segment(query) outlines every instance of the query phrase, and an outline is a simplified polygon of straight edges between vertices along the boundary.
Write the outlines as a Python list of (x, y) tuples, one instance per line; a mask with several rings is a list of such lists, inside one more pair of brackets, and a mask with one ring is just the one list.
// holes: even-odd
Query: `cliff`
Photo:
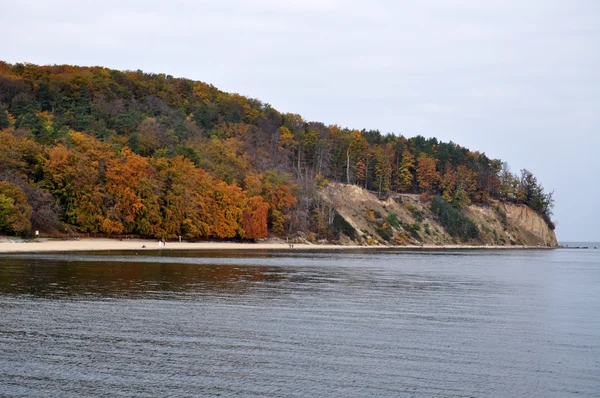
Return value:
[(335, 210), (334, 227), (340, 234), (340, 241), (350, 243), (351, 241), (370, 244), (380, 244), (389, 243), (402, 245), (421, 244), (470, 244), (479, 245), (483, 244), (507, 246), (514, 245), (526, 245), (557, 246), (557, 240), (554, 231), (550, 229), (539, 214), (527, 206), (496, 201), (492, 201), (487, 205), (471, 204), (460, 212), (474, 222), (479, 231), (479, 237), (466, 240), (450, 235), (437, 216), (431, 210), (430, 202), (422, 202), (417, 194), (393, 194), (384, 200), (380, 200), (377, 195), (357, 186), (334, 183), (324, 188), (321, 194), (324, 200), (330, 203)]

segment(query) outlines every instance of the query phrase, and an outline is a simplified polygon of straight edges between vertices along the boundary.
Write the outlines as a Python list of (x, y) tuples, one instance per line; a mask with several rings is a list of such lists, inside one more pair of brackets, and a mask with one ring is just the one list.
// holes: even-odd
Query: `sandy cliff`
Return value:
[(335, 228), (341, 232), (341, 242), (354, 242), (374, 244), (392, 243), (402, 245), (420, 244), (437, 245), (462, 243), (466, 244), (511, 245), (530, 245), (557, 246), (557, 240), (554, 231), (550, 229), (539, 214), (524, 205), (518, 205), (494, 201), (488, 205), (471, 205), (463, 209), (463, 213), (476, 223), (480, 231), (480, 239), (463, 242), (449, 235), (429, 208), (430, 204), (420, 200), (418, 195), (394, 194), (384, 200), (380, 200), (376, 195), (357, 186), (334, 183), (324, 188), (322, 194), (324, 199), (332, 204), (336, 211)]

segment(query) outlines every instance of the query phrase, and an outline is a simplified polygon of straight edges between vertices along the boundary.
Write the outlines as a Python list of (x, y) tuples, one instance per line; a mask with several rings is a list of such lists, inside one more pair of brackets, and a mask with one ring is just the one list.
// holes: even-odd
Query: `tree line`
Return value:
[(131, 233), (164, 238), (183, 237), (255, 238), (301, 230), (327, 235), (331, 219), (331, 204), (323, 203), (317, 191), (331, 181), (356, 184), (384, 196), (394, 192), (420, 193), (425, 199), (437, 194), (458, 209), (472, 203), (486, 203), (493, 199), (524, 203), (541, 213), (551, 227), (552, 193), (547, 193), (527, 169), (516, 175), (503, 162), (453, 143), (420, 136), (408, 138), (375, 130), (355, 130), (306, 121), (299, 115), (279, 112), (266, 103), (236, 94), (225, 93), (208, 84), (162, 74), (112, 70), (100, 67), (46, 66), (0, 63), (0, 181), (0, 230), (22, 233), (34, 228), (71, 228), (86, 232)]

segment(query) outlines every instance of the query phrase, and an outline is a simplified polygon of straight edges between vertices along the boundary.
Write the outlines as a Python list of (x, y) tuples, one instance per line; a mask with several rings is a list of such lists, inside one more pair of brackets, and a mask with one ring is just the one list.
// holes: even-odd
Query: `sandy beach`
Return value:
[(448, 245), (398, 246), (371, 246), (320, 244), (294, 244), (292, 249), (288, 243), (277, 241), (268, 241), (256, 243), (210, 242), (167, 242), (165, 246), (159, 246), (158, 240), (129, 239), (125, 240), (107, 239), (92, 239), (70, 240), (48, 239), (25, 240), (6, 238), (1, 238), (0, 243), (0, 253), (52, 252), (104, 251), (177, 250), (306, 250), (341, 250), (374, 249), (415, 250), (478, 249), (548, 249), (547, 247), (529, 246), (482, 246)]

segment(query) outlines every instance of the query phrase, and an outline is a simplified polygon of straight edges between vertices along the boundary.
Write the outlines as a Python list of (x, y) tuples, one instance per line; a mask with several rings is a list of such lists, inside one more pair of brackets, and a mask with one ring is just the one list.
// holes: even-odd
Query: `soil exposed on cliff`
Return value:
[(323, 198), (331, 203), (344, 227), (340, 241), (348, 244), (356, 242), (370, 244), (427, 245), (443, 245), (454, 244), (508, 246), (514, 245), (545, 246), (553, 247), (558, 245), (553, 229), (551, 230), (540, 215), (527, 206), (493, 201), (486, 205), (472, 204), (461, 211), (478, 226), (480, 233), (479, 238), (466, 241), (462, 241), (450, 235), (431, 211), (429, 202), (422, 202), (417, 194), (392, 194), (386, 199), (380, 199), (373, 193), (354, 185), (334, 183), (324, 188), (322, 192)]

